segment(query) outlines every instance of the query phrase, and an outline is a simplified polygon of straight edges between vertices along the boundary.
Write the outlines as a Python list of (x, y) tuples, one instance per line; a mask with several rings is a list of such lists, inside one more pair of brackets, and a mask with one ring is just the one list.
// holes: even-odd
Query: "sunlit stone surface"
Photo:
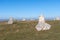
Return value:
[(46, 23), (45, 22), (44, 16), (40, 15), (42, 16), (39, 16), (39, 21), (35, 28), (36, 28), (37, 31), (45, 30), (49, 30), (51, 27), (51, 25)]
[(23, 17), (22, 21), (26, 21), (25, 17), (24, 19)]
[(55, 20), (60, 20), (60, 17), (56, 17)]
[(14, 18), (10, 17), (8, 23), (9, 24), (13, 24), (13, 19)]

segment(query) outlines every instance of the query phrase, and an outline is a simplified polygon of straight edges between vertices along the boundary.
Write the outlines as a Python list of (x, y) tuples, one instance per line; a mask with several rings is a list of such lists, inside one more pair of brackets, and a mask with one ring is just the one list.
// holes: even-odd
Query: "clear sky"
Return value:
[(9, 18), (11, 16), (15, 18), (19, 18), (23, 17), (28, 18), (33, 17), (37, 17), (42, 14), (46, 17), (55, 17), (60, 16), (60, 0), (0, 0), (0, 18)]

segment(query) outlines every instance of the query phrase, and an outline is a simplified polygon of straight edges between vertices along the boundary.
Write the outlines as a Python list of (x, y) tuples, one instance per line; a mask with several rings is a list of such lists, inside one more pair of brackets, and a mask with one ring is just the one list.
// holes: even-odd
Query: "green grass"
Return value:
[(44, 31), (40, 31), (38, 32), (35, 28), (35, 27), (38, 22), (36, 21), (27, 21), (23, 22), (22, 21), (18, 22), (13, 23), (15, 24), (10, 25), (6, 24), (2, 25), (0, 23), (0, 40), (60, 40), (60, 21), (45, 21), (48, 23), (51, 25), (52, 25), (50, 30)]

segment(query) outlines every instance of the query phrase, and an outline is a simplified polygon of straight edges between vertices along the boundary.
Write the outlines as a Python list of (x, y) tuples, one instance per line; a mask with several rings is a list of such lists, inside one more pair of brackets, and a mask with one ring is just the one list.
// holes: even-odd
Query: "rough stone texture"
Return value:
[(13, 24), (13, 18), (11, 16), (8, 22), (8, 24)]
[(51, 25), (46, 23), (45, 24), (44, 16), (40, 16), (39, 19), (39, 21), (35, 28), (37, 29), (37, 31), (45, 30), (49, 30), (51, 27)]

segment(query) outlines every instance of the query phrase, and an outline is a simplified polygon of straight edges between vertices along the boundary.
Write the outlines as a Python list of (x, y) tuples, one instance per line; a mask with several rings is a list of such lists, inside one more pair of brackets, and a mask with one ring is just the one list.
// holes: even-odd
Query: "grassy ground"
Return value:
[(60, 40), (60, 21), (45, 21), (48, 23), (52, 25), (51, 29), (46, 31), (40, 31), (38, 32), (35, 28), (35, 27), (37, 23), (37, 21), (28, 21), (24, 22), (20, 21), (21, 22), (15, 22), (15, 23), (11, 25), (5, 24), (5, 22), (3, 22), (1, 23), (0, 21), (0, 40)]

